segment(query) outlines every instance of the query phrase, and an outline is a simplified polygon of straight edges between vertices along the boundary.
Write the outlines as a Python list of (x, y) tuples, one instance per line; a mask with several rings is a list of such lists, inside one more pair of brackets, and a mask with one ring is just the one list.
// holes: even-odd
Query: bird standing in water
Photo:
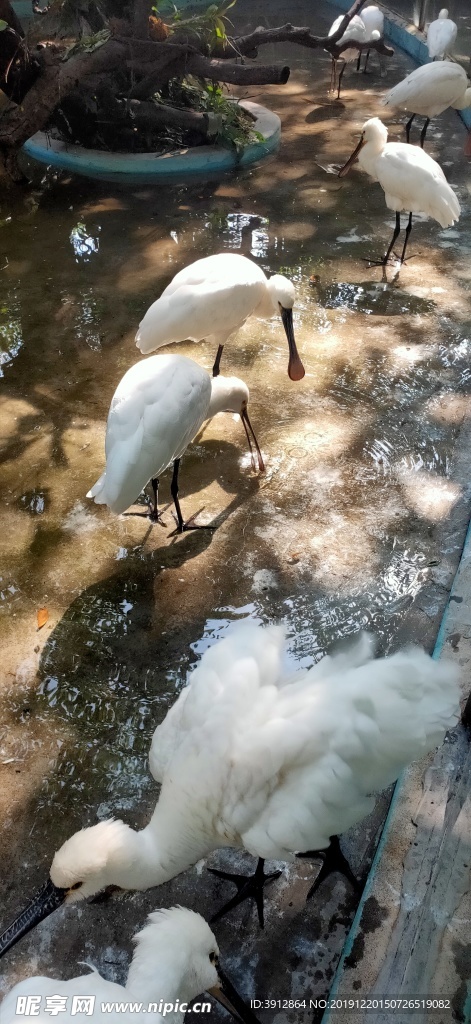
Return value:
[(277, 314), (281, 316), (289, 347), (288, 374), (293, 381), (303, 379), (305, 372), (296, 347), (293, 325), (294, 285), (283, 275), (275, 275), (268, 279), (261, 268), (247, 257), (232, 253), (221, 253), (195, 261), (176, 275), (159, 298), (149, 308), (140, 324), (136, 337), (136, 345), (144, 355), (163, 346), (187, 340), (198, 342), (204, 339), (218, 345), (212, 376), (218, 376), (223, 348), (230, 335), (241, 328), (249, 317), (268, 318)]
[(223, 873), (222, 877), (236, 883), (239, 891), (223, 911), (252, 896), (263, 925), (263, 886), (270, 878), (263, 871), (265, 858), (294, 862), (298, 856), (320, 857), (324, 861), (321, 880), (332, 870), (342, 870), (351, 881), (351, 872), (341, 856), (337, 836), (373, 811), (375, 793), (392, 783), (409, 763), (434, 748), (457, 719), (459, 688), (454, 664), (432, 660), (423, 650), (413, 648), (374, 661), (372, 639), (364, 633), (346, 650), (324, 658), (311, 669), (287, 673), (284, 667), (285, 630), (278, 626), (261, 627), (250, 621), (235, 625), (229, 635), (205, 651), (188, 684), (154, 734), (150, 754), (151, 771), (162, 783), (159, 798), (148, 826), (138, 833), (119, 820), (103, 821), (72, 835), (54, 856), (47, 884), (0, 938), (0, 955), (60, 904), (81, 901), (110, 885), (140, 890), (164, 883), (220, 847), (244, 849), (260, 860), (252, 878)]
[(452, 226), (460, 217), (460, 205), (439, 164), (420, 148), (404, 143), (387, 141), (388, 134), (386, 126), (377, 118), (372, 118), (363, 125), (360, 141), (346, 163), (339, 172), (339, 177), (345, 176), (356, 161), (374, 180), (379, 182), (385, 194), (386, 205), (396, 213), (396, 224), (391, 242), (379, 265), (383, 266), (383, 280), (386, 280), (386, 268), (396, 240), (400, 232), (400, 211), (407, 211), (409, 216), (402, 253), (399, 259), (400, 265), (404, 263), (407, 246), (412, 227), (412, 213), (422, 213), (435, 219), (444, 228)]
[(252, 440), (257, 454), (259, 471), (264, 472), (263, 459), (248, 414), (249, 391), (245, 383), (237, 378), (211, 377), (203, 367), (185, 356), (160, 354), (141, 361), (129, 369), (120, 382), (113, 397), (108, 417), (105, 443), (106, 469), (86, 495), (99, 504), (107, 504), (117, 515), (130, 507), (151, 479), (154, 495), (153, 507), (150, 517), (153, 522), (162, 522), (158, 507), (159, 476), (173, 463), (171, 493), (175, 506), (178, 532), (201, 528), (194, 521), (196, 514), (184, 523), (178, 496), (178, 479), (181, 457), (205, 421), (223, 411), (240, 414), (249, 445), (254, 470), (255, 466)]

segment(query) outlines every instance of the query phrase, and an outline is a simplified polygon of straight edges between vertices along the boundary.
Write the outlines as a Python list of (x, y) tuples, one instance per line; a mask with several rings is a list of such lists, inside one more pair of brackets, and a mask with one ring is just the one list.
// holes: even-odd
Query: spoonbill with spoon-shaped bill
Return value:
[(368, 815), (374, 807), (374, 794), (393, 782), (407, 764), (434, 748), (457, 720), (459, 690), (456, 667), (446, 660), (434, 661), (422, 650), (413, 648), (374, 661), (371, 637), (364, 633), (345, 650), (324, 658), (311, 668), (288, 673), (284, 667), (284, 628), (245, 622), (236, 624), (228, 635), (206, 651), (178, 699), (154, 734), (150, 755), (151, 770), (162, 783), (159, 798), (148, 826), (138, 833), (119, 820), (103, 821), (72, 835), (54, 856), (46, 885), (0, 938), (0, 955), (60, 904), (80, 901), (112, 885), (127, 889), (147, 889), (169, 880), (221, 846), (243, 849), (260, 859), (253, 878), (222, 874), (241, 889), (224, 910), (253, 896), (263, 925), (264, 858), (294, 862), (297, 856), (321, 857), (324, 861), (321, 880), (332, 870), (342, 870), (352, 879), (334, 837)]
[(218, 345), (212, 376), (219, 374), (222, 350), (230, 335), (241, 328), (249, 317), (268, 318), (276, 314), (281, 315), (289, 346), (288, 374), (293, 381), (301, 380), (306, 373), (297, 351), (293, 326), (294, 285), (283, 275), (275, 275), (268, 279), (261, 268), (247, 257), (232, 253), (220, 253), (194, 262), (179, 272), (156, 301), (149, 308), (140, 324), (136, 337), (136, 345), (144, 355), (160, 347), (185, 340), (198, 341), (206, 339)]

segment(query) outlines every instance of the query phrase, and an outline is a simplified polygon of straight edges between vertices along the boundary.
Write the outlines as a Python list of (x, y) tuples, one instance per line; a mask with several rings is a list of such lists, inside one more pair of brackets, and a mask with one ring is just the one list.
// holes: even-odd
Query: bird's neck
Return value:
[(143, 890), (159, 885), (175, 877), (219, 846), (224, 845), (210, 830), (204, 828), (204, 823), (192, 812), (192, 808), (176, 806), (175, 801), (163, 797), (157, 804), (149, 824), (139, 832), (129, 829), (116, 856), (109, 865), (109, 884), (114, 884), (124, 889)]
[[(152, 1019), (159, 1020), (166, 1003), (165, 1014), (165, 1024), (182, 1024), (185, 1012), (178, 1009), (181, 1005), (190, 1002), (194, 995), (194, 991), (185, 991), (186, 986), (178, 970), (178, 952), (171, 948), (166, 955), (160, 952), (158, 957), (143, 953), (139, 949), (135, 952), (131, 963), (125, 988), (126, 996), (129, 1001), (138, 1001), (144, 1005), (155, 1004), (156, 1015)], [(173, 1011), (168, 1009), (169, 1005), (173, 1005)]]
[(276, 306), (274, 304), (273, 296), (270, 287), (270, 280), (268, 280), (261, 296), (260, 302), (254, 310), (253, 315), (260, 318), (271, 318), (276, 314), (277, 310)]
[(469, 108), (471, 105), (471, 88), (467, 88), (464, 92), (462, 97), (458, 100), (451, 104), (452, 108), (459, 110)]
[(358, 161), (363, 170), (371, 176), (371, 177), (376, 178), (376, 165), (377, 161), (384, 149), (385, 144), (382, 139), (367, 142), (362, 148), (358, 157)]

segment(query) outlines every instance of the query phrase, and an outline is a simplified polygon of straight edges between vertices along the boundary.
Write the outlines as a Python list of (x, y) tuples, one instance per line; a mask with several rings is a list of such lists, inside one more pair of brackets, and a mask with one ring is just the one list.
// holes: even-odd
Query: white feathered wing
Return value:
[(205, 653), (186, 690), (153, 737), (153, 770), (164, 775), (159, 804), (175, 813), (178, 804), (188, 803), (188, 814), (197, 808), (201, 828), (215, 841), (209, 845), (241, 845), (257, 856), (291, 860), (296, 852), (327, 847), (331, 835), (341, 833), (370, 812), (374, 804), (373, 794), (394, 781), (405, 766), (436, 746), (457, 719), (458, 687), (455, 668), (448, 662), (435, 662), (421, 650), (412, 648), (388, 658), (365, 662), (366, 647), (352, 649), (353, 667), (348, 667), (344, 652), (298, 674), (283, 686), (282, 653), (284, 634), (280, 627), (264, 628), (245, 623)]
[(107, 424), (105, 447), (107, 468), (87, 494), (100, 504), (107, 504), (114, 513), (121, 513), (133, 503), (150, 479), (158, 476), (177, 458), (181, 456), (207, 417), (211, 395), (211, 381), (207, 372), (192, 360), (180, 355), (160, 355), (138, 362), (124, 375), (112, 399)]

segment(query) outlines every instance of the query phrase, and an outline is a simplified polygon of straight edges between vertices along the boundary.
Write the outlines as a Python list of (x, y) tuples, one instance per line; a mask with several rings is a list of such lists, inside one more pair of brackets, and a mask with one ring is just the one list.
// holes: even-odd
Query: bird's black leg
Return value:
[(364, 67), (363, 70), (363, 74), (366, 74), (367, 72), (367, 66), (370, 53), (370, 50), (367, 50), (366, 54)]
[(346, 63), (345, 61), (340, 71), (338, 79), (338, 86), (337, 99), (341, 98), (340, 97), (341, 86), (342, 78), (346, 67)]
[(178, 480), (179, 468), (181, 459), (179, 458), (174, 461), (173, 468), (173, 472), (170, 490), (175, 506), (177, 527), (174, 533), (182, 533), (190, 530), (203, 529), (215, 529), (216, 527), (209, 524), (204, 524), (200, 525), (193, 522), (203, 509), (202, 507), (185, 522), (183, 518), (178, 496), (179, 491), (178, 484)]
[(362, 51), (359, 51), (356, 70), (358, 73), (360, 70), (361, 65), (361, 61)]
[(151, 482), (154, 498), (153, 505), (152, 509), (149, 514), (149, 519), (153, 522), (157, 522), (164, 527), (166, 526), (162, 519), (158, 509), (158, 496), (159, 478), (152, 478)]
[(412, 228), (412, 212), (410, 212), (405, 234), (405, 239), (400, 261), (402, 265), (405, 261), (405, 257), (406, 249), (408, 244), (409, 238)]
[(237, 890), (236, 895), (223, 906), (211, 919), (211, 923), (216, 922), (249, 897), (254, 899), (257, 909), (260, 927), (264, 929), (264, 917), (263, 892), (265, 885), (282, 875), (280, 870), (269, 874), (264, 873), (264, 859), (259, 857), (255, 873), (251, 876), (247, 876), (221, 871), (217, 869), (207, 869), (219, 878), (235, 883)]
[(384, 268), (388, 262), (396, 240), (399, 234), (401, 229), (400, 220), (400, 213), (396, 211), (396, 221), (392, 239), (387, 251), (382, 261)]
[(336, 872), (342, 874), (347, 881), (349, 882), (356, 893), (361, 893), (363, 888), (361, 882), (354, 876), (349, 864), (342, 852), (338, 836), (331, 836), (329, 846), (326, 850), (312, 851), (297, 854), (297, 858), (305, 858), (314, 859), (321, 858), (323, 862), (321, 869), (306, 898), (310, 899), (327, 877), (331, 874)]
[(217, 377), (220, 372), (220, 363), (223, 350), (224, 346), (219, 344), (215, 360), (212, 371), (212, 376)]
[(386, 280), (386, 267), (387, 265), (396, 240), (400, 232), (400, 213), (396, 211), (396, 224), (391, 242), (383, 258), (380, 261), (368, 260), (367, 261), (370, 266), (383, 266), (383, 280)]
[(406, 142), (409, 143), (410, 139), (410, 132), (412, 124), (416, 115), (412, 114), (411, 118), (409, 120), (406, 125)]
[(427, 117), (421, 132), (420, 139), (420, 144), (421, 148), (425, 148), (424, 147), (425, 138), (429, 123), (430, 123), (430, 118)]

